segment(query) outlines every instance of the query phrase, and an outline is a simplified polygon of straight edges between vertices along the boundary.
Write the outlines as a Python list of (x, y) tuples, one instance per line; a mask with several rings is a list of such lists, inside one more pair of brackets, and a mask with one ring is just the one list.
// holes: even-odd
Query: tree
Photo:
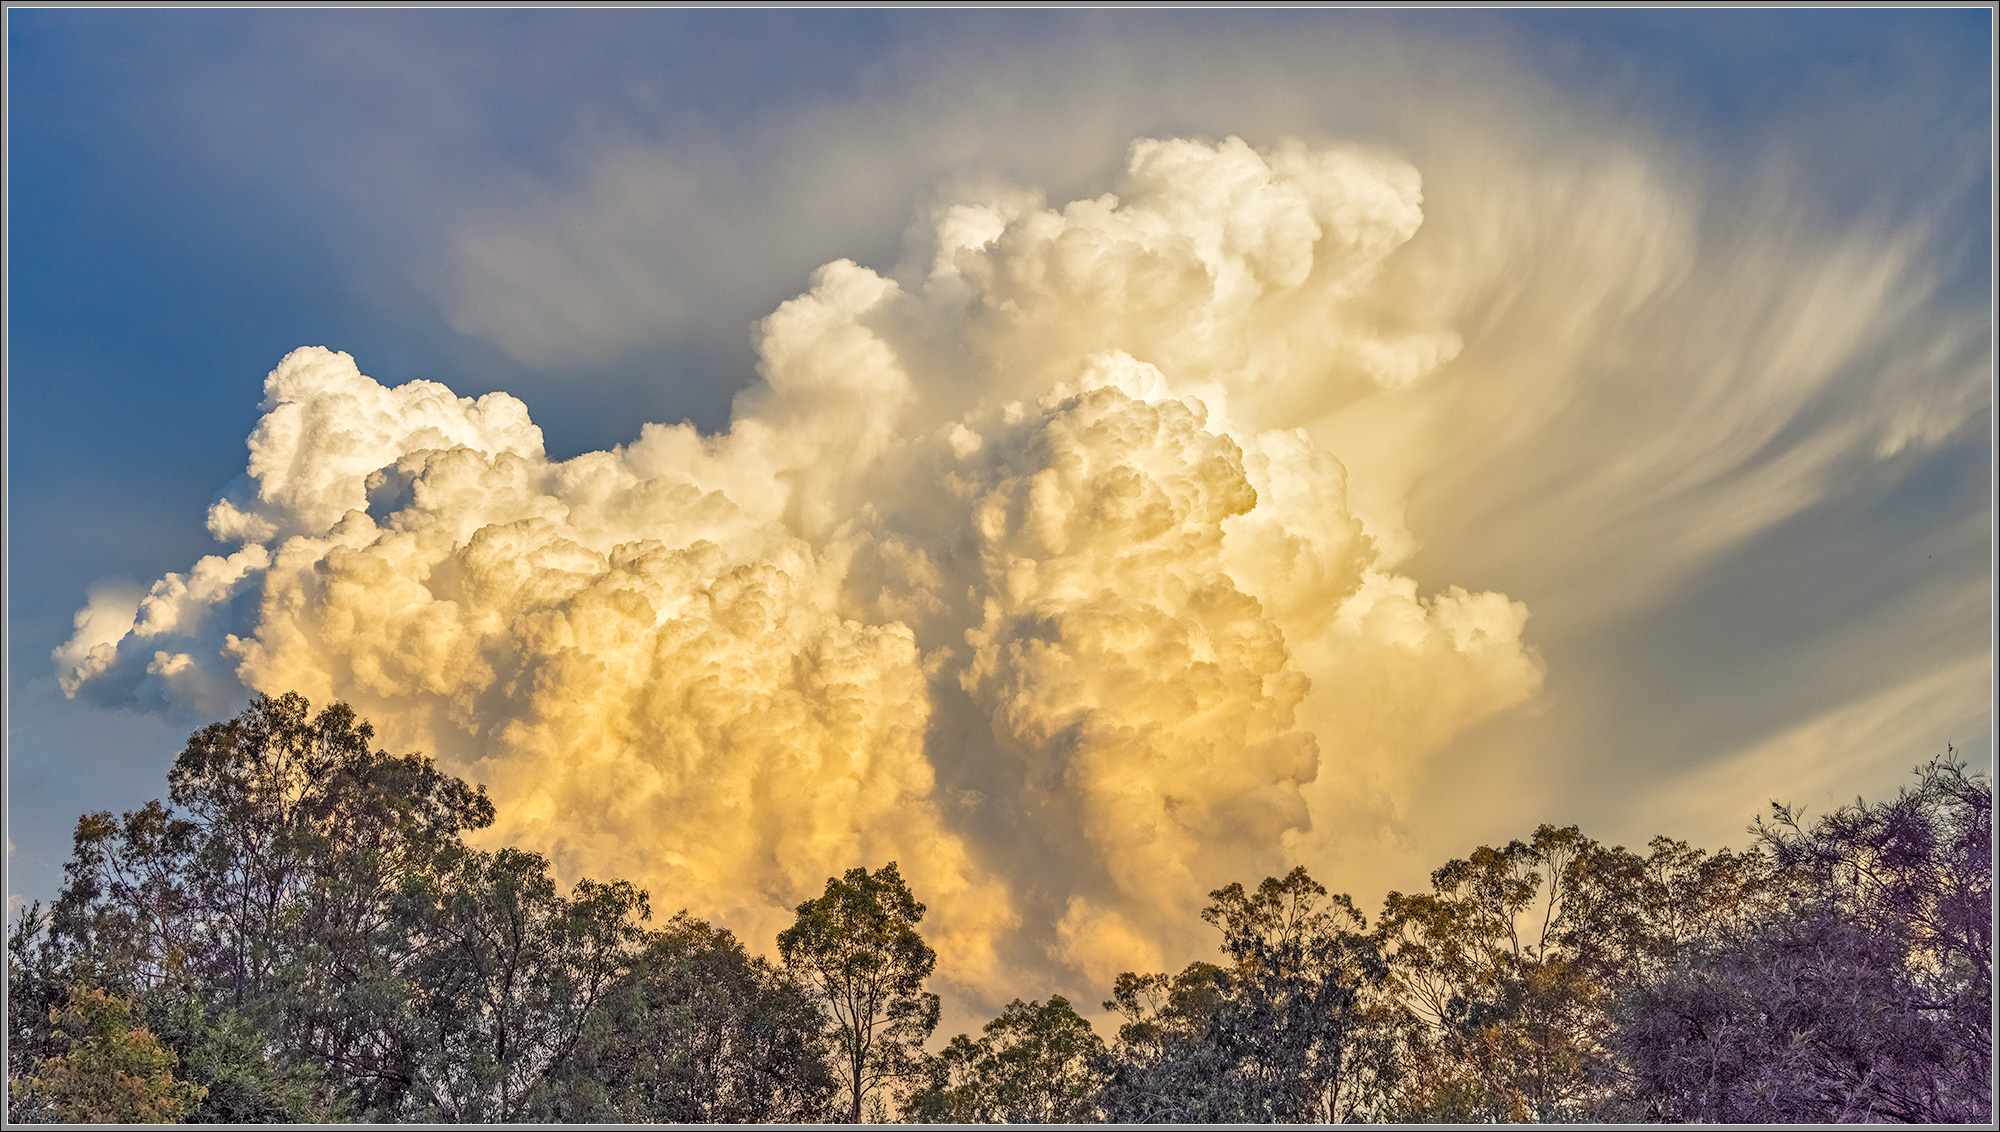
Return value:
[(537, 1119), (562, 1103), (557, 1096), (606, 996), (626, 975), (644, 937), (638, 924), (650, 915), (645, 894), (627, 882), (579, 881), (569, 898), (559, 896), (545, 858), (515, 848), (489, 853), (459, 848), (446, 857), (434, 878), (407, 893), (407, 936), (420, 947), (410, 973), (406, 1029), (418, 1053), (411, 1082), (421, 1116), (453, 1123)]
[[(39, 1061), (65, 1053), (68, 1044), (56, 1035), (54, 1022), (69, 997), (63, 971), (47, 942), (48, 911), (36, 900), (19, 911), (8, 936), (7, 1003), (8, 1074), (9, 1082), (23, 1080), (32, 1074)], [(16, 1104), (10, 1091), (10, 1114)]]
[(1371, 1023), (1366, 999), (1386, 975), (1376, 941), (1367, 934), (1365, 918), (1346, 894), (1331, 895), (1300, 866), (1284, 878), (1266, 878), (1253, 893), (1234, 883), (1209, 895), (1214, 902), (1201, 915), (1223, 932), (1223, 949), (1234, 961), (1230, 1009), (1224, 1013), (1218, 1037), (1239, 1067), (1237, 1073), (1246, 1118), (1282, 1122), (1330, 1123), (1356, 1118), (1385, 1071), (1377, 1046), (1362, 1040)]
[(173, 1071), (178, 1059), (142, 1026), (134, 1026), (134, 999), (80, 986), (71, 991), (67, 1007), (53, 1016), (56, 1036), (68, 1044), (67, 1053), (40, 1060), (32, 1076), (9, 1083), (19, 1117), (74, 1123), (179, 1123), (207, 1093), (203, 1086), (175, 1078)]
[(1195, 962), (1178, 976), (1122, 974), (1106, 1007), (1124, 1016), (1102, 1101), (1109, 1119), (1136, 1122), (1246, 1121), (1331, 1122), (1360, 1117), (1391, 1071), (1378, 1013), (1369, 1001), (1385, 974), (1375, 939), (1367, 933), (1365, 919), (1346, 895), (1332, 896), (1301, 867), (1282, 878), (1268, 877), (1253, 892), (1236, 883), (1213, 892), (1202, 917), (1223, 932), (1222, 949), (1232, 962), (1228, 968)]
[(1103, 1005), (1123, 1017), (1115, 1046), (1106, 1062), (1108, 1080), (1101, 1101), (1107, 1120), (1119, 1123), (1172, 1123), (1231, 1122), (1238, 1109), (1231, 1065), (1216, 1038), (1216, 1018), (1226, 1008), (1231, 990), (1229, 973), (1213, 964), (1197, 961), (1177, 975), (1121, 973), (1115, 981), (1112, 998)]
[(862, 1121), (865, 1103), (873, 1097), (881, 1109), (878, 1091), (885, 1084), (910, 1080), (921, 1070), (921, 1046), (938, 1024), (939, 998), (921, 988), (935, 966), (935, 953), (914, 929), (926, 912), (901, 879), (895, 861), (871, 875), (865, 868), (850, 869), (842, 878), (829, 878), (822, 896), (799, 904), (795, 924), (778, 934), (781, 960), (816, 992), (830, 1017), (835, 1057), (842, 1068), (848, 1121)]
[(1894, 942), (1904, 953), (1904, 969), (1925, 1010), (1944, 1023), (1965, 1067), (1979, 1066), (1972, 1075), (1984, 1082), (1991, 1057), (1992, 965), (1992, 792), (1989, 778), (1972, 774), (1949, 747), (1945, 754), (1915, 768), (1917, 784), (1901, 789), (1896, 800), (1870, 805), (1859, 799), (1805, 828), (1796, 810), (1773, 803), (1773, 821), (1752, 826), (1777, 867), (1777, 886), (1788, 893), (1794, 910), (1838, 912), (1877, 938)]
[[(403, 878), (422, 874), (436, 853), (454, 844), (461, 831), (490, 826), (494, 811), (484, 792), (439, 771), (421, 755), (394, 757), (371, 749), (372, 728), (339, 702), (313, 715), (303, 696), (257, 697), (243, 714), (196, 733), (169, 772), (170, 800), (187, 818), (167, 824), (190, 839), (184, 882), (199, 905), (186, 920), (200, 932), (198, 960), (211, 984), (226, 989), (234, 1006), (244, 1006), (274, 974), (309, 948), (308, 960), (329, 957), (388, 923), (387, 896)], [(286, 932), (281, 921), (296, 922), (297, 932)]]
[(962, 1034), (926, 1063), (926, 1083), (906, 1107), (904, 1118), (927, 1123), (1082, 1123), (1097, 1119), (1096, 1101), (1103, 1084), (1104, 1042), (1063, 996), (1055, 995), (1045, 1003), (1012, 1001), (1000, 1016), (987, 1023), (977, 1042)]
[[(303, 696), (256, 697), (242, 714), (194, 733), (169, 772), (169, 799), (121, 816), (95, 813), (80, 818), (63, 888), (33, 949), (38, 963), (73, 981), (139, 997), (148, 1016), (239, 1017), (285, 1060), (280, 1075), (296, 1083), (319, 1073), (323, 1095), (316, 1112), (350, 1107), (361, 1113), (396, 1113), (414, 1074), (401, 1009), (410, 1000), (404, 974), (424, 942), (410, 933), (402, 894), (428, 877), (465, 831), (490, 825), (494, 811), (483, 791), (439, 771), (421, 755), (392, 756), (372, 748), (373, 730), (342, 703), (314, 714)], [(190, 1066), (200, 1027), (172, 1027), (183, 1058)]]
[(216, 1014), (198, 999), (184, 998), (167, 1003), (148, 1003), (146, 1012), (162, 1041), (179, 1054), (184, 1077), (201, 1083), (206, 1091), (200, 1103), (185, 1117), (185, 1122), (241, 1124), (342, 1122), (350, 1118), (342, 1097), (330, 1095), (320, 1066), (308, 1059), (294, 1057), (253, 1026), (245, 1015), (233, 1011)]
[(1983, 1081), (1955, 1072), (1947, 1033), (1924, 1014), (1897, 970), (1902, 950), (1843, 917), (1819, 915), (1767, 925), (1745, 938), (1694, 951), (1656, 980), (1634, 986), (1623, 997), (1618, 1037), (1629, 1076), (1622, 1096), (1607, 1106), (1606, 1115), (1630, 1120), (1713, 1123), (1978, 1122), (1985, 1111)]
[(1530, 841), (1482, 848), (1433, 872), (1431, 893), (1387, 896), (1381, 929), (1389, 967), (1389, 1002), (1398, 1024), (1400, 1082), (1393, 1112), (1404, 1118), (1448, 1121), (1581, 1119), (1613, 1093), (1620, 1071), (1612, 1046), (1613, 1002), (1620, 988), (1649, 971), (1656, 971), (1692, 943), (1756, 918), (1764, 889), (1762, 858), (1725, 852), (1712, 857), (1672, 839), (1654, 838), (1648, 857), (1601, 845), (1572, 827), (1542, 825)]
[(1807, 826), (1794, 808), (1774, 803), (1772, 817), (1752, 827), (1772, 862), (1772, 902), (1762, 916), (1688, 949), (1655, 978), (1636, 980), (1621, 998), (1618, 1039), (1628, 1076), (1611, 1114), (1625, 1119), (1742, 1122), (1888, 1121), (1981, 1124), (1991, 1119), (1991, 787), (1948, 753), (1917, 769), (1918, 782), (1888, 803), (1847, 805)]
[(567, 1103), (549, 1113), (553, 1120), (695, 1123), (797, 1123), (821, 1120), (840, 1083), (825, 1065), (824, 1015), (811, 995), (787, 972), (747, 953), (734, 936), (681, 912), (663, 930), (652, 933), (618, 985), (605, 998), (602, 1014), (587, 1034), (561, 1095)]
[[(33, 1079), (42, 1061), (69, 1057), (70, 1043), (49, 1019), (75, 985), (98, 987), (129, 1003), (140, 1026), (206, 1092), (189, 1121), (591, 1119), (805, 1119), (818, 1115), (834, 1085), (821, 1060), (820, 1012), (795, 981), (683, 916), (667, 934), (646, 932), (647, 895), (628, 883), (581, 880), (564, 896), (543, 857), (518, 850), (476, 851), (462, 837), (494, 820), (485, 792), (437, 770), (425, 757), (373, 751), (371, 728), (340, 703), (315, 713), (301, 696), (258, 697), (243, 714), (195, 733), (169, 773), (170, 797), (124, 815), (86, 814), (79, 822), (62, 892), (51, 908), (26, 907), (9, 932), (9, 1080)], [(645, 1049), (682, 1049), (688, 1058), (648, 1068), (651, 1091), (630, 1084)]]

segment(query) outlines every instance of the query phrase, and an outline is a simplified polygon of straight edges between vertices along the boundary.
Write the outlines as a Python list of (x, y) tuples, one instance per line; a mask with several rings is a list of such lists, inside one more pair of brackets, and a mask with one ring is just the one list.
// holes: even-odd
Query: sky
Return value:
[(353, 701), (389, 744), (424, 750), (496, 794), (494, 838), (549, 853), (561, 877), (623, 875), (762, 946), (828, 873), (896, 858), (928, 904), (949, 995), (968, 1011), (1053, 992), (1095, 1002), (1118, 969), (1177, 967), (1214, 946), (1196, 915), (1208, 889), (1301, 865), (1370, 908), (1452, 856), (1556, 822), (1635, 847), (1661, 832), (1720, 848), (1775, 798), (1818, 809), (1888, 793), (1946, 744), (1981, 769), (1992, 754), (1992, 24), (1986, 8), (1909, 11), (174, 11), (8, 10), (7, 885), (9, 905), (54, 894), (77, 814), (143, 805), (189, 732), (268, 691)]

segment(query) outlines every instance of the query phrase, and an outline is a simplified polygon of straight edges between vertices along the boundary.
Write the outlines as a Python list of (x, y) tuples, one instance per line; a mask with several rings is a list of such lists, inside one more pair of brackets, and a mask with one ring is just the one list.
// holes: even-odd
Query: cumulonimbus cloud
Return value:
[(1193, 912), (1211, 887), (1284, 869), (1325, 821), (1328, 767), (1413, 763), (1471, 723), (1533, 696), (1543, 677), (1520, 602), (1454, 587), (1428, 597), (1387, 558), (1348, 502), (1347, 469), (1302, 427), (1329, 406), (1421, 382), (1460, 347), (1449, 326), (1380, 321), (1370, 289), (1423, 220), (1418, 171), (1385, 155), (1285, 144), (1263, 151), (1236, 140), (1135, 142), (1118, 192), (1049, 209), (1028, 191), (991, 192), (940, 207), (902, 272), (832, 262), (759, 326), (760, 384), (742, 394), (726, 434), (648, 423), (629, 445), (552, 462), (524, 405), (502, 392), (471, 400), (429, 381), (384, 388), (341, 352), (303, 347), (272, 371), (246, 474), (209, 512), (210, 531), (234, 548), (134, 594), (97, 594), (55, 659), (70, 695), (166, 696), (199, 713), (220, 710), (242, 688), (349, 700), (396, 746), (423, 748), (495, 793), (498, 840), (547, 851), (566, 874), (618, 875), (763, 940), (832, 872), (896, 858), (932, 910), (943, 975), (974, 996), (1000, 996), (1044, 975), (1098, 985), (1119, 970), (1179, 961), (1200, 942)]

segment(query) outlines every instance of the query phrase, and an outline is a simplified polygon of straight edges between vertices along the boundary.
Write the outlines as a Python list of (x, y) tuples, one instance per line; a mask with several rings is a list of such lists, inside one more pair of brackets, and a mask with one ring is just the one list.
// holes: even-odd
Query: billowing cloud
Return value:
[(1395, 823), (1398, 781), (1456, 733), (1535, 694), (1542, 677), (1520, 602), (1453, 586), (1425, 595), (1377, 539), (1403, 536), (1400, 514), (1357, 515), (1341, 455), (1305, 428), (1330, 409), (1421, 387), (1462, 348), (1454, 327), (1384, 301), (1380, 290), (1425, 218), (1417, 170), (1380, 153), (1288, 143), (1262, 150), (1233, 139), (1135, 142), (1116, 192), (1053, 209), (1019, 188), (967, 194), (935, 209), (901, 268), (885, 274), (839, 260), (758, 326), (761, 383), (740, 395), (727, 433), (647, 423), (629, 445), (554, 462), (522, 403), (500, 392), (474, 400), (427, 381), (385, 389), (343, 353), (300, 348), (271, 373), (246, 475), (210, 510), (210, 531), (236, 548), (132, 595), (97, 596), (56, 656), (66, 692), (128, 698), (143, 686), (200, 711), (229, 686), (349, 700), (395, 745), (420, 747), (493, 790), (501, 817), (493, 838), (550, 852), (565, 874), (620, 875), (763, 940), (832, 872), (896, 858), (932, 910), (944, 976), (972, 996), (1009, 996), (1032, 980), (1092, 989), (1118, 970), (1180, 961), (1206, 943), (1192, 914), (1210, 887), (1279, 870), (1325, 843), (1329, 822)]

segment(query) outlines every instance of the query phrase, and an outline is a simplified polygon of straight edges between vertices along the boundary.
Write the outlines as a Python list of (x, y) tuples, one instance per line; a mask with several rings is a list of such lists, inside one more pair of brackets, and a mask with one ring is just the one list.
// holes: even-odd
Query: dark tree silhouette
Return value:
[(1014, 1000), (1000, 1016), (986, 1024), (977, 1042), (961, 1033), (940, 1053), (926, 1060), (924, 1085), (905, 1108), (904, 1118), (929, 1123), (1081, 1123), (1097, 1119), (1105, 1046), (1086, 1020), (1077, 1015), (1067, 1000), (1056, 994), (1045, 1003)]
[(654, 929), (647, 894), (625, 881), (581, 880), (564, 892), (539, 854), (466, 845), (495, 815), (485, 794), (415, 754), (389, 756), (350, 709), (271, 697), (193, 735), (168, 774), (168, 797), (122, 815), (84, 814), (56, 901), (22, 908), (7, 936), (10, 1120), (752, 1122), (902, 1118), (942, 1122), (1300, 1122), (1411, 1121), (1990, 1122), (1992, 1111), (1992, 786), (1946, 751), (1892, 801), (1855, 803), (1814, 819), (1775, 803), (1749, 851), (1709, 853), (1661, 836), (1640, 855), (1557, 826), (1444, 863), (1425, 892), (1389, 895), (1377, 927), (1304, 871), (1214, 890), (1202, 917), (1221, 932), (1219, 962), (1193, 962), (1178, 974), (1120, 974), (1105, 1005), (1121, 1022), (1108, 1047), (1062, 996), (1011, 1004), (980, 1031), (926, 1054), (940, 1002), (923, 987), (937, 959), (916, 929), (925, 911), (893, 864), (834, 877), (777, 938), (778, 965), (684, 911)]
[(779, 934), (777, 942), (782, 960), (817, 993), (830, 1017), (835, 1056), (842, 1067), (848, 1120), (860, 1123), (867, 1111), (865, 1104), (886, 1084), (910, 1081), (922, 1071), (922, 1044), (936, 1027), (940, 1010), (938, 997), (922, 989), (935, 964), (935, 953), (914, 929), (926, 911), (902, 881), (894, 861), (872, 874), (862, 868), (851, 869), (841, 878), (830, 878), (821, 897), (799, 904), (795, 923)]

